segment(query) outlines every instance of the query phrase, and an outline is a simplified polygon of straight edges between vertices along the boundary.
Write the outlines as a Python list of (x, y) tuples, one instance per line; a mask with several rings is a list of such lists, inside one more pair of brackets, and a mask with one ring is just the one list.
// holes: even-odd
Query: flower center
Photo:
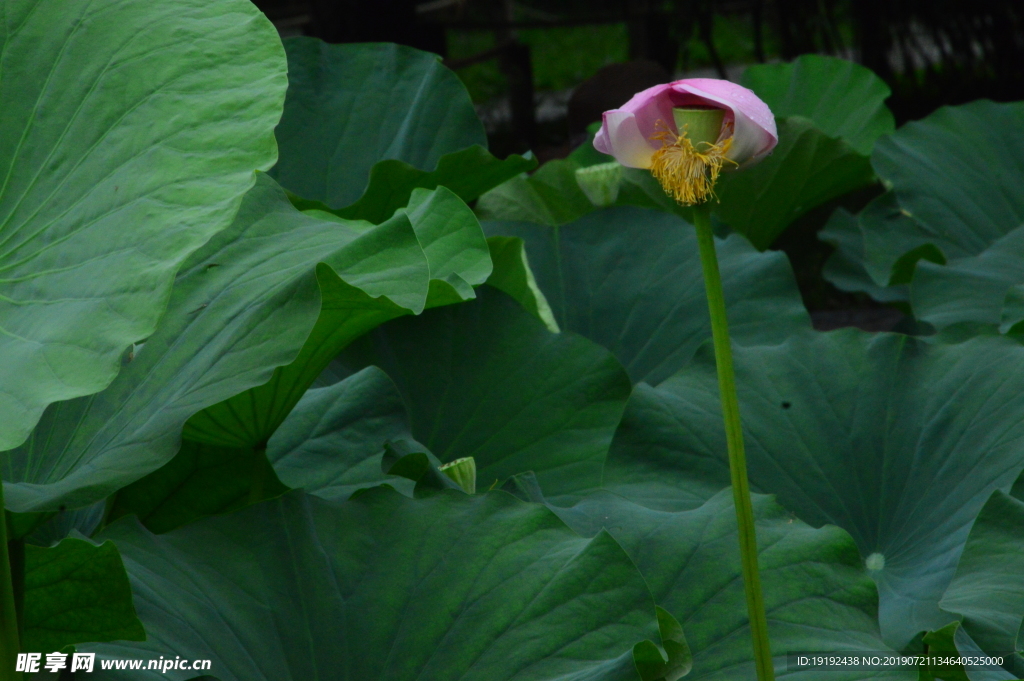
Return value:
[(684, 109), (676, 108), (673, 112), (679, 135), (673, 132), (660, 120), (659, 129), (650, 139), (661, 141), (663, 145), (653, 154), (651, 171), (668, 195), (684, 206), (696, 205), (704, 202), (714, 195), (714, 186), (725, 162), (733, 162), (725, 157), (731, 145), (731, 136), (719, 143), (724, 113), (721, 109), (699, 108)]

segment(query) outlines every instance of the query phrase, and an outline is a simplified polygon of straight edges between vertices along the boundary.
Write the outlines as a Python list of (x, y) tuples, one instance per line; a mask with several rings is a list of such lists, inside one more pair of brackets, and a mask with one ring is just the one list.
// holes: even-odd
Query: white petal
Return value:
[(624, 166), (649, 169), (655, 149), (652, 145), (641, 133), (634, 114), (630, 112), (619, 110), (612, 110), (604, 113), (602, 126), (594, 140), (594, 145), (597, 150), (611, 155)]
[(771, 134), (740, 111), (734, 110), (735, 118), (733, 139), (727, 157), (739, 164), (740, 168), (754, 164), (774, 148), (777, 138)]

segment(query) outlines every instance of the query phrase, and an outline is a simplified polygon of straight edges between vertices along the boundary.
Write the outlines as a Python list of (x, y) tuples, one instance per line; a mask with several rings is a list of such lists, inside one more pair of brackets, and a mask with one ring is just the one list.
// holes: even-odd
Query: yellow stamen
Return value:
[(714, 195), (714, 186), (725, 162), (734, 163), (725, 157), (732, 143), (732, 136), (719, 143), (699, 142), (702, 148), (699, 152), (688, 138), (686, 128), (678, 136), (666, 127), (650, 138), (662, 141), (662, 147), (655, 152), (652, 161), (651, 173), (659, 182), (667, 194), (684, 207), (703, 203)]

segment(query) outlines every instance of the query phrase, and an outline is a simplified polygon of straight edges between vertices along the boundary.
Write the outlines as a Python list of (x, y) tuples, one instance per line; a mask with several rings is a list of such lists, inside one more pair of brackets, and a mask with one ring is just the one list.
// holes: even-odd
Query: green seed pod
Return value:
[(440, 470), (459, 485), (467, 494), (475, 494), (476, 488), (476, 466), (474, 457), (463, 457), (440, 466)]

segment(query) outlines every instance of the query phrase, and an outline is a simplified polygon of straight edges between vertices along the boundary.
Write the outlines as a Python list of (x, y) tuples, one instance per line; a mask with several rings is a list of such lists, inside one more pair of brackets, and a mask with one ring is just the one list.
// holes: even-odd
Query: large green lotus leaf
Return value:
[(98, 395), (51, 405), (29, 441), (4, 457), (5, 500), (16, 511), (55, 510), (62, 504), (74, 508), (102, 498), (167, 463), (179, 448), (183, 424), (195, 413), (251, 387), (265, 384), (279, 366), (295, 361), (327, 305), (339, 318), (347, 314), (348, 325), (337, 331), (357, 334), (384, 319), (424, 308), (429, 288), (429, 266), (407, 213), (400, 213), (381, 226), (320, 220), (294, 210), (282, 189), (264, 175), (246, 197), (234, 223), (193, 256), (179, 274), (167, 313), (156, 333), (124, 358), (126, 365), (111, 386)]
[[(122, 552), (132, 582), (136, 606), (149, 636), (146, 642), (91, 646), (103, 658), (178, 656), (213, 660), (210, 673), (223, 681), (265, 679), (284, 681), (329, 676), (336, 679), (457, 680), (636, 679), (631, 650), (635, 643), (658, 636), (654, 605), (645, 583), (625, 552), (606, 532), (590, 540), (578, 537), (543, 505), (526, 503), (500, 491), (474, 497), (453, 490), (414, 500), (381, 486), (343, 503), (296, 493), (157, 537), (126, 518), (106, 529), (100, 537), (113, 540)], [(123, 678), (190, 678), (186, 672), (161, 674), (129, 672)]]
[(493, 287), (503, 291), (514, 299), (525, 309), (542, 321), (548, 329), (556, 333), (560, 331), (546, 297), (540, 289), (529, 263), (523, 239), (517, 237), (493, 236), (487, 239), (494, 268), (486, 283)]
[(1024, 128), (1024, 103), (1000, 104), (982, 100), (961, 106), (942, 108), (923, 120), (906, 124), (894, 134), (879, 141), (872, 156), (872, 163), (879, 176), (894, 192), (899, 211), (913, 220), (900, 221), (897, 229), (883, 221), (871, 221), (864, 224), (866, 267), (879, 284), (890, 278), (898, 263), (917, 249), (929, 249), (940, 257), (927, 258), (937, 262), (980, 255), (1002, 237), (1024, 224), (1024, 195), (1019, 190), (1024, 174), (1024, 138), (1007, 132)]
[(386, 442), (412, 438), (402, 397), (390, 379), (377, 367), (369, 367), (336, 384), (309, 390), (268, 443), (267, 455), (279, 478), (290, 487), (302, 489), (328, 499), (347, 499), (356, 489), (387, 483), (404, 492), (412, 492), (412, 482), (382, 473), (382, 461)]
[[(474, 287), (485, 282), (492, 270), (489, 247), (474, 214), (457, 196), (444, 186), (431, 191), (414, 189), (408, 207), (399, 210), (394, 218), (410, 224), (427, 263), (429, 280), (428, 295), (411, 306), (371, 298), (329, 273), (320, 282), (322, 299), (320, 316), (297, 357), (291, 363), (276, 370), (270, 381), (211, 406), (190, 418), (183, 432), (185, 440), (222, 447), (266, 449), (266, 443), (329, 362), (354, 339), (389, 319), (423, 309), (462, 301), (475, 297)], [(369, 279), (390, 277), (388, 252), (384, 243), (367, 241), (362, 255), (366, 258), (360, 269)], [(343, 220), (319, 211), (310, 211), (313, 215), (328, 216), (342, 224)], [(406, 284), (414, 286), (420, 282), (410, 279)]]
[(889, 272), (881, 285), (875, 281), (865, 267), (864, 240), (860, 222), (874, 213), (866, 210), (855, 216), (845, 209), (840, 207), (833, 212), (825, 226), (818, 234), (819, 239), (832, 245), (836, 249), (828, 258), (822, 271), (823, 277), (841, 290), (866, 293), (876, 300), (886, 302), (907, 301), (909, 297), (909, 290), (906, 284), (887, 285)]
[[(1008, 289), (1024, 280), (1015, 270), (1018, 237), (1014, 236), (1024, 222), (1024, 201), (1016, 190), (1024, 175), (1019, 139), (1002, 133), (1024, 125), (1024, 105), (1003, 104), (981, 101), (964, 106), (943, 108), (922, 121), (908, 124), (878, 144), (871, 162), (892, 192), (872, 202), (858, 217), (861, 242), (837, 257), (864, 268), (877, 286), (913, 282), (914, 313), (939, 328), (961, 323), (1011, 326), (1021, 316), (1012, 306), (1005, 321), (1002, 312)], [(935, 266), (949, 264), (949, 271)]]
[(255, 169), (268, 169), (277, 158), (273, 130), (280, 116), (286, 81), (285, 61), (277, 34), (265, 16), (246, 0), (184, 0), (170, 4), (131, 0), (103, 0), (69, 5), (59, 0), (5, 0), (0, 9), (0, 279), (0, 451), (21, 445), (48, 404), (100, 391), (116, 376), (123, 348), (151, 334), (165, 306), (174, 277), (184, 258), (232, 221), (243, 194), (253, 185)]
[(947, 255), (976, 254), (1012, 229), (1024, 223), (1024, 199), (1017, 190), (1024, 173), (1024, 141), (1007, 132), (1024, 126), (1024, 103), (998, 104), (984, 99), (957, 107), (943, 107), (922, 121), (909, 123), (876, 147), (872, 161), (880, 176), (891, 185), (901, 206), (915, 216), (929, 235), (941, 241), (937, 245), (951, 247)]
[[(954, 577), (940, 603), (943, 609), (962, 617), (962, 627), (984, 652), (1005, 654), (1022, 650), (1021, 630), (1024, 623), (1024, 534), (1024, 502), (998, 490), (991, 496), (974, 523), (962, 554)], [(1024, 660), (1018, 656), (1012, 661), (1015, 665), (1003, 664), (1018, 674), (1017, 678), (1024, 673)]]
[(811, 120), (797, 116), (778, 119), (779, 142), (772, 154), (753, 167), (739, 172), (723, 173), (715, 189), (719, 202), (715, 207), (717, 216), (736, 231), (744, 235), (760, 250), (766, 250), (789, 224), (813, 208), (873, 182), (874, 176), (869, 159), (844, 141), (821, 132)]
[(398, 209), (407, 205), (413, 190), (417, 188), (433, 189), (439, 186), (448, 187), (465, 202), (475, 200), (483, 193), (536, 166), (536, 159), (511, 154), (506, 160), (499, 160), (478, 144), (465, 149), (440, 156), (435, 170), (429, 172), (421, 170), (403, 161), (386, 160), (376, 163), (371, 169), (367, 188), (357, 202), (342, 209), (332, 210), (327, 204), (292, 195), (292, 202), (297, 208), (326, 210), (342, 218), (367, 220), (377, 224), (389, 218)]
[(911, 303), (916, 317), (940, 329), (957, 324), (973, 324), (997, 327), (1006, 321), (1010, 327), (1016, 320), (1011, 310), (1005, 310), (1005, 304), (1012, 289), (1024, 283), (1024, 224), (1001, 237), (979, 255), (950, 260), (945, 266), (925, 261), (918, 263), (910, 289)]
[(412, 435), (445, 463), (469, 455), (476, 459), (478, 486), (483, 489), (512, 475), (533, 469), (552, 498), (599, 488), (603, 462), (630, 392), (630, 380), (621, 366), (608, 351), (573, 333), (553, 333), (504, 293), (485, 285), (474, 302), (431, 310), (415, 318), (397, 319), (368, 334), (353, 350), (352, 363), (376, 364), (392, 377), (407, 407)]
[(379, 161), (393, 158), (425, 171), (433, 171), (443, 155), (474, 145), (486, 145), (485, 131), (459, 78), (440, 63), (438, 56), (404, 46), (383, 43), (330, 45), (314, 38), (295, 37), (284, 40), (288, 61), (288, 88), (284, 113), (276, 132), (281, 156), (272, 173), (285, 188), (306, 199), (323, 202), (333, 208), (342, 208), (358, 200), (367, 186), (371, 168)]
[[(740, 566), (736, 520), (731, 490), (722, 490), (700, 507), (687, 511), (657, 511), (607, 492), (593, 493), (570, 508), (552, 508), (572, 528), (587, 538), (604, 528), (619, 542), (643, 575), (657, 603), (678, 618), (693, 656), (693, 670), (685, 679), (755, 678), (747, 608)], [(759, 547), (759, 562), (777, 678), (812, 679), (817, 672), (786, 671), (787, 652), (856, 652), (885, 650), (877, 622), (878, 593), (849, 534), (831, 524), (816, 530), (800, 522), (767, 496), (753, 496)], [(893, 670), (870, 678), (914, 680), (914, 670)], [(829, 673), (834, 680), (866, 678), (863, 672)]]
[[(948, 258), (935, 244), (922, 242), (918, 233), (923, 229), (918, 219), (899, 204), (897, 194), (892, 190), (872, 200), (857, 216), (862, 243), (862, 251), (865, 269), (873, 281), (882, 286), (894, 286), (908, 284), (912, 281), (918, 263), (922, 261), (945, 264)], [(900, 256), (891, 258), (879, 250), (890, 248)]]
[(891, 93), (885, 82), (870, 70), (853, 62), (833, 57), (817, 55), (804, 55), (789, 63), (755, 65), (746, 69), (741, 78), (741, 84), (751, 89), (769, 106), (776, 117), (801, 116), (811, 120), (818, 129), (829, 136), (843, 139), (860, 154), (870, 155), (875, 142), (881, 136), (893, 132), (895, 128), (894, 118), (884, 103)]
[(145, 640), (143, 625), (136, 616), (127, 574), (117, 549), (110, 541), (95, 545), (82, 539), (69, 537), (52, 547), (25, 545), (24, 605), (22, 649), (27, 652), (50, 653), (76, 643), (121, 640)]
[[(520, 306), (543, 322), (546, 328), (555, 333), (560, 331), (546, 297), (537, 284), (534, 274), (528, 260), (523, 240), (517, 237), (491, 236), (487, 240), (493, 267), (492, 271), (485, 283), (511, 296)], [(352, 375), (351, 358), (341, 358), (340, 361), (332, 361), (318, 376), (313, 385), (317, 387), (322, 387), (336, 383)]]
[(347, 500), (355, 491), (385, 483), (410, 496), (425, 471), (421, 469), (416, 474), (384, 473), (395, 465), (384, 458), (420, 453), (423, 458), (416, 464), (421, 466), (431, 460), (425, 449), (412, 440), (401, 396), (390, 379), (377, 367), (370, 367), (334, 384), (308, 390), (269, 441), (266, 452), (245, 448), (220, 447), (185, 440), (177, 455), (160, 469), (118, 491), (108, 505), (107, 517), (111, 520), (133, 513), (148, 530), (161, 534), (208, 516), (225, 513), (278, 496), (295, 487), (328, 499)]
[[(942, 627), (951, 620), (937, 605), (951, 580), (972, 523), (993, 489), (1009, 488), (1024, 467), (1024, 424), (1016, 416), (1024, 407), (1024, 347), (1004, 337), (979, 337), (958, 345), (932, 345), (910, 337), (844, 330), (828, 333), (801, 332), (779, 346), (735, 347), (736, 369), (751, 483), (758, 491), (776, 493), (781, 504), (812, 525), (835, 524), (851, 533), (879, 586), (881, 628), (888, 644), (899, 650), (920, 632)], [(729, 481), (713, 354), (707, 345), (687, 369), (658, 386), (635, 391), (610, 452), (603, 486), (651, 507), (669, 510), (693, 507)]]
[[(554, 228), (530, 223), (500, 222), (483, 223), (487, 233), (513, 235), (523, 239), (539, 286), (544, 291), (560, 328), (581, 334), (611, 350), (635, 380), (656, 384), (685, 365), (711, 334), (702, 274), (694, 227), (677, 216), (633, 207), (617, 207), (595, 212), (572, 223)], [(740, 344), (779, 343), (799, 329), (811, 327), (786, 258), (782, 253), (759, 253), (738, 235), (717, 242), (717, 246), (732, 336)]]

